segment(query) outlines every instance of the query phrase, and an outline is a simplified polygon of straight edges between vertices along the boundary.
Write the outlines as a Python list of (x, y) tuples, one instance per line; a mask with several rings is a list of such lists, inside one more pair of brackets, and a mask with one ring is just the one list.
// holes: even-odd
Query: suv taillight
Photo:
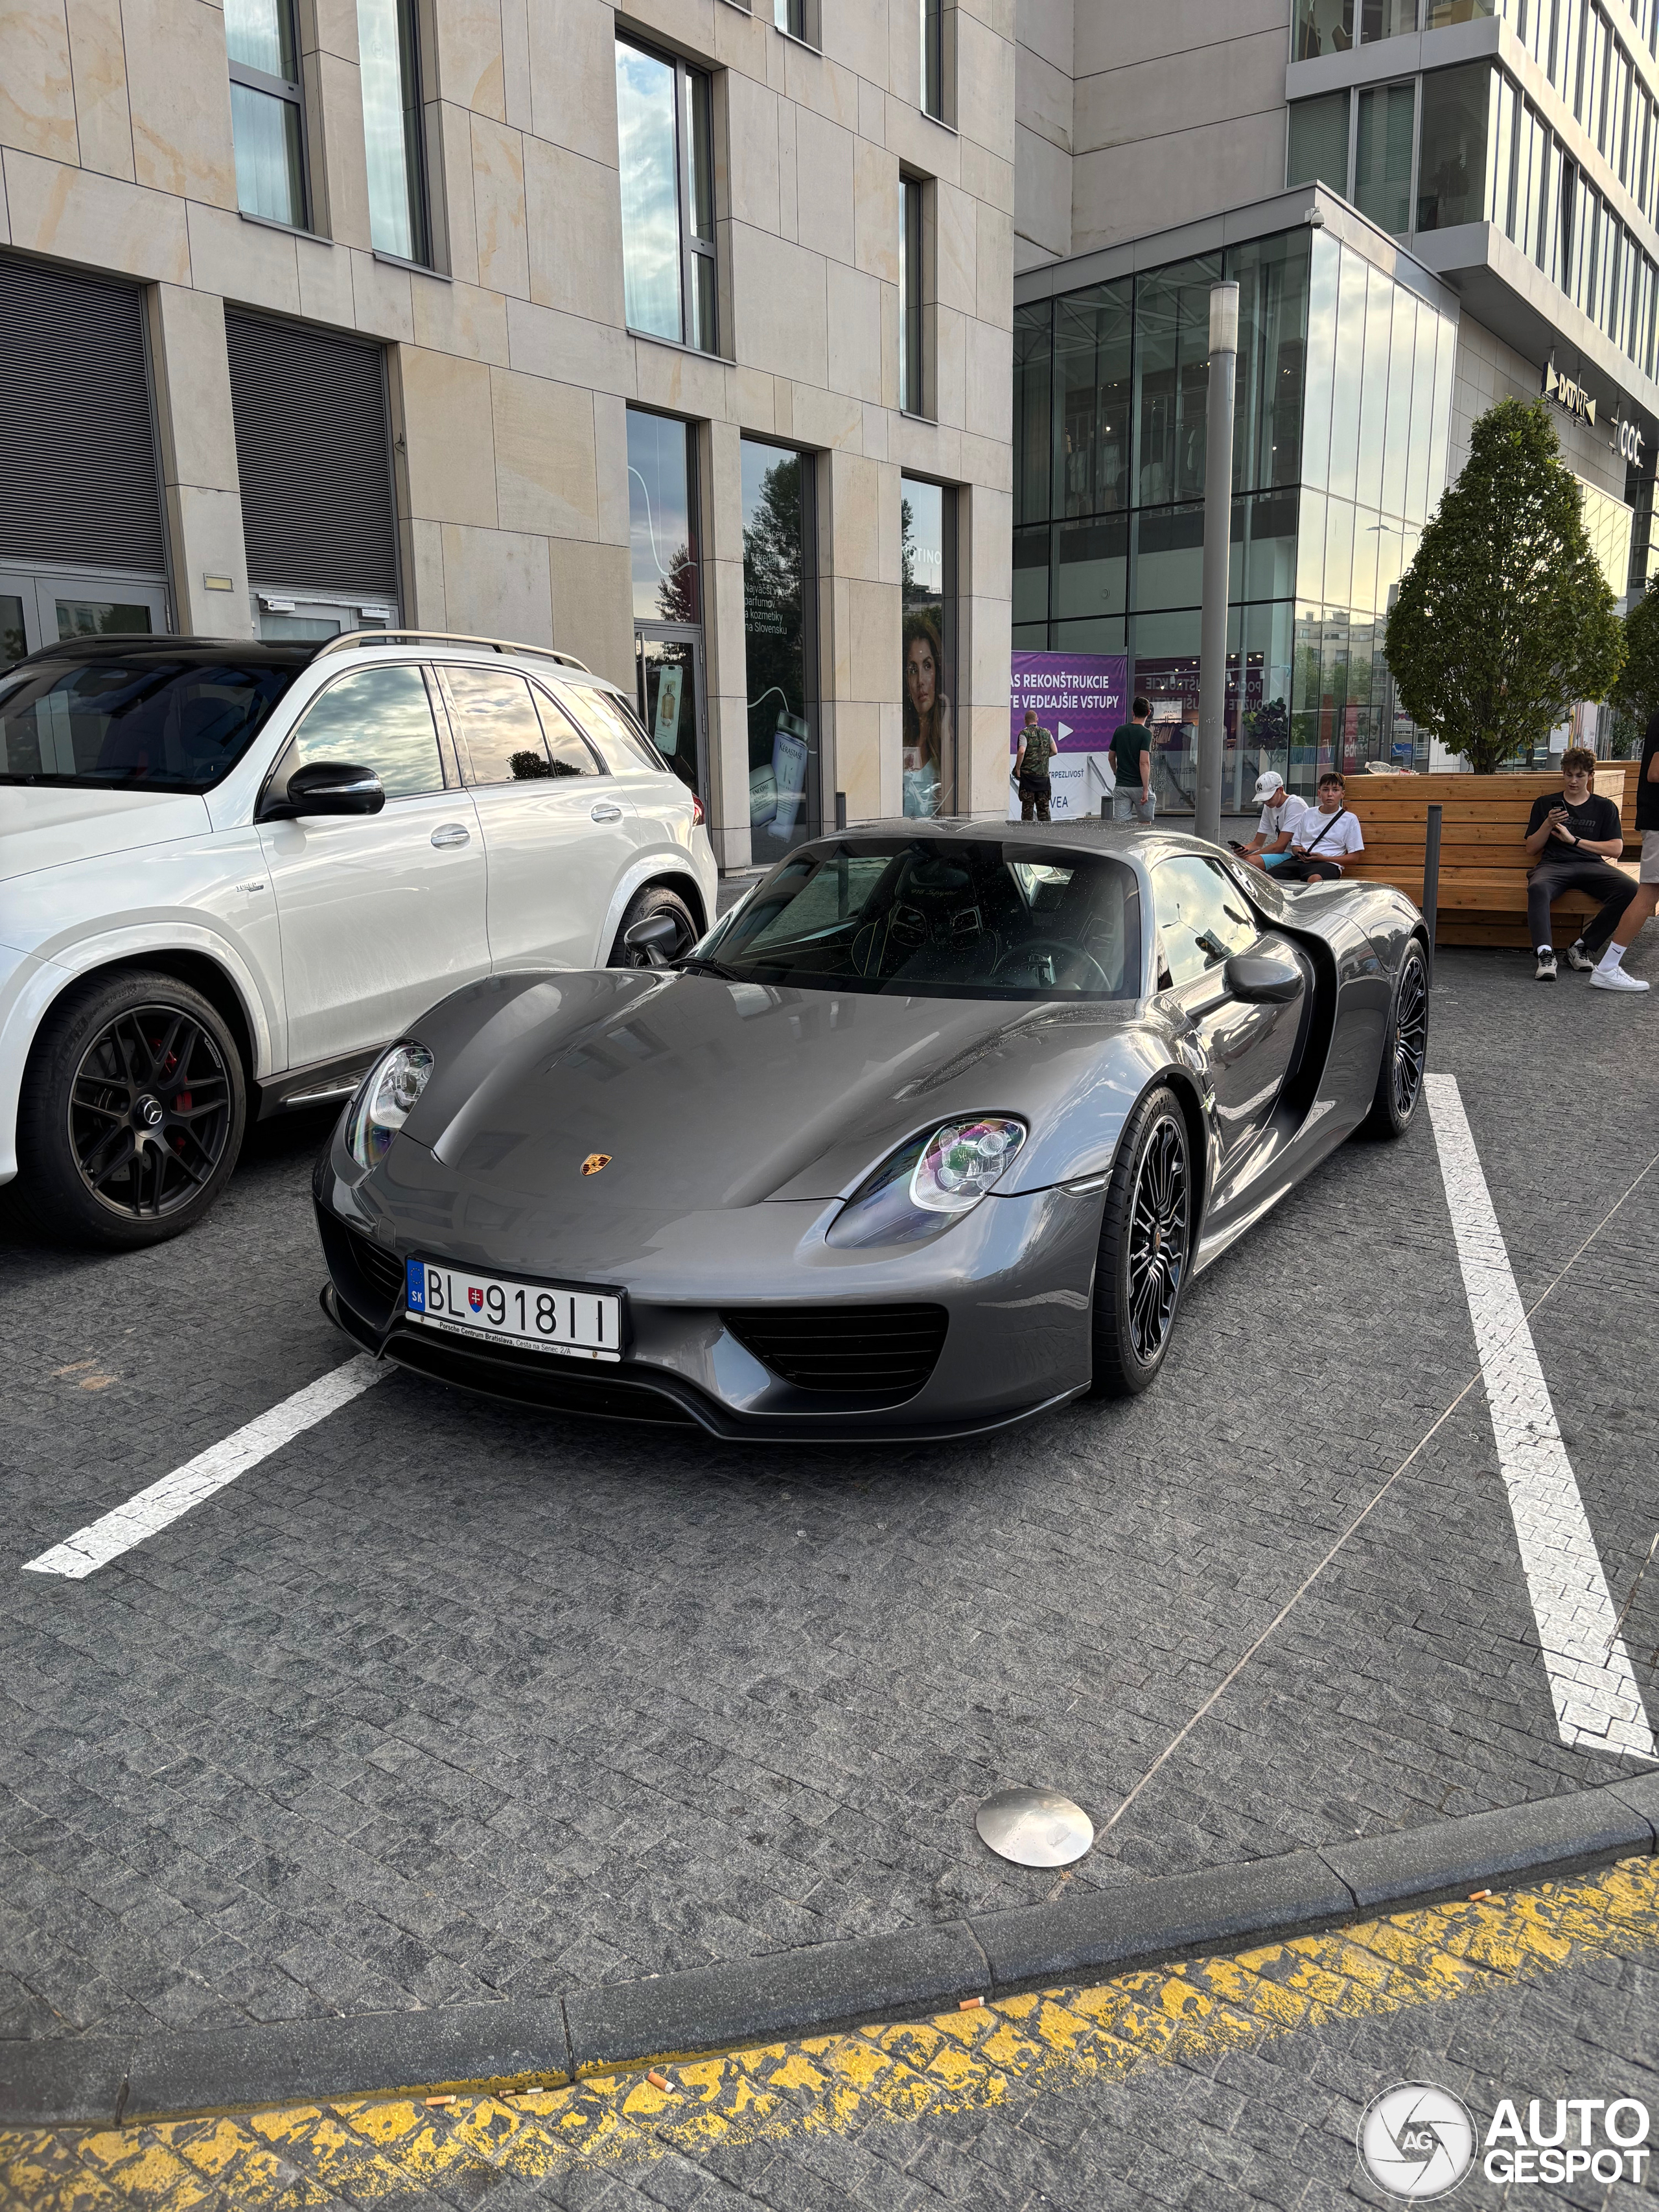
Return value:
[(692, 796), (694, 827), (702, 825), (705, 820), (705, 811), (700, 797), (694, 793)]

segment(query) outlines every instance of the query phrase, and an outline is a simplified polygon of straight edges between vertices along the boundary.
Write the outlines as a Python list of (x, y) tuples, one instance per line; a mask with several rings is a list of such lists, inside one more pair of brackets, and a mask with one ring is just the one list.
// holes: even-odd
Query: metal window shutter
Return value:
[(0, 254), (0, 554), (30, 560), (165, 574), (165, 552), (139, 287)]
[(252, 585), (396, 601), (398, 584), (383, 354), (378, 344), (228, 309), (226, 325), (248, 574)]

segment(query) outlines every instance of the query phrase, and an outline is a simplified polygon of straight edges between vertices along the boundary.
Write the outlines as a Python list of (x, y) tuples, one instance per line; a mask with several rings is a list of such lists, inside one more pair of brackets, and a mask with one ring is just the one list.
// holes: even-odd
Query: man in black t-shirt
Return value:
[(1659, 715), (1648, 724), (1640, 762), (1634, 823), (1642, 837), (1639, 883), (1590, 979), (1595, 988), (1629, 993), (1647, 991), (1650, 984), (1626, 974), (1622, 966), (1623, 956), (1643, 926), (1659, 907)]
[(1586, 749), (1574, 746), (1562, 754), (1562, 793), (1540, 795), (1532, 808), (1526, 834), (1526, 849), (1534, 863), (1528, 874), (1528, 909), (1529, 932), (1537, 953), (1536, 980), (1556, 981), (1557, 965), (1551, 934), (1551, 902), (1571, 890), (1587, 890), (1602, 900), (1601, 908), (1566, 954), (1569, 965), (1577, 970), (1591, 970), (1638, 890), (1628, 876), (1609, 864), (1622, 854), (1623, 839), (1619, 811), (1611, 799), (1594, 794), (1595, 756)]
[(1157, 811), (1151, 790), (1150, 703), (1139, 695), (1132, 702), (1132, 721), (1116, 728), (1109, 743), (1115, 783), (1112, 809), (1113, 819), (1133, 819), (1150, 824)]

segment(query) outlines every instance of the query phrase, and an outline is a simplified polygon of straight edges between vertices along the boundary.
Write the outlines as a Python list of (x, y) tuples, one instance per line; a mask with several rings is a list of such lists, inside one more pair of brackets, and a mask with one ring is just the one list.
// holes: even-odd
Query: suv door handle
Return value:
[(458, 823), (448, 823), (439, 825), (432, 831), (430, 841), (433, 847), (441, 848), (461, 847), (470, 842), (470, 832), (464, 824)]
[(623, 817), (623, 811), (619, 805), (608, 800), (602, 800), (594, 804), (590, 810), (591, 818), (597, 823), (611, 823), (621, 820)]

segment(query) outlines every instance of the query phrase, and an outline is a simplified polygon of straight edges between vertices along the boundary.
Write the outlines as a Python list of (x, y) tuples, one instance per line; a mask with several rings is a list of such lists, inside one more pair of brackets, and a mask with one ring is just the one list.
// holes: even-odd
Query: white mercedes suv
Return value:
[(9, 1204), (52, 1235), (126, 1248), (178, 1234), (213, 1204), (234, 1166), (247, 1119), (344, 1097), (374, 1056), (431, 1003), (470, 979), (512, 969), (651, 964), (686, 948), (714, 918), (717, 872), (698, 799), (655, 750), (624, 695), (566, 654), (489, 640), (404, 630), (356, 633), (315, 645), (125, 635), (47, 647), (0, 674), (0, 1179)]

